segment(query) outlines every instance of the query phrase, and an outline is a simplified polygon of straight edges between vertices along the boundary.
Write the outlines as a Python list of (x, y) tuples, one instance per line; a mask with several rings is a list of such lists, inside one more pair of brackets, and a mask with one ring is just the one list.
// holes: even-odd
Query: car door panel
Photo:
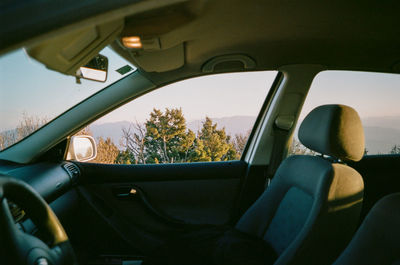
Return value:
[[(167, 215), (178, 220), (183, 220), (188, 223), (201, 224), (207, 223), (214, 224), (223, 224), (228, 222), (233, 205), (232, 203), (235, 199), (239, 185), (240, 179), (234, 178), (228, 179), (202, 180), (187, 180), (181, 181), (177, 180), (171, 181), (149, 182), (134, 182), (134, 187), (130, 184), (120, 185), (121, 184), (111, 185), (113, 190), (123, 187), (138, 189), (143, 190), (151, 205), (160, 209)], [(122, 200), (116, 197), (116, 194), (112, 194), (109, 198), (113, 204), (121, 206), (121, 210), (126, 209), (130, 212), (140, 210), (135, 208), (143, 208), (141, 200), (139, 200), (138, 207), (134, 207), (133, 203), (136, 199), (128, 200)], [(105, 189), (110, 188), (107, 184)]]
[[(246, 172), (247, 164), (242, 161), (224, 162), (150, 165), (111, 165), (83, 163), (79, 164), (82, 174), (82, 181), (79, 189), (82, 196), (91, 206), (125, 241), (129, 241), (133, 248), (146, 249), (158, 244), (166, 237), (180, 229), (186, 224), (225, 224), (230, 222), (239, 193), (242, 180)], [(134, 195), (122, 196), (132, 189), (136, 190)], [(142, 246), (137, 246), (137, 242), (141, 242)], [(139, 196), (144, 193), (144, 199)]]

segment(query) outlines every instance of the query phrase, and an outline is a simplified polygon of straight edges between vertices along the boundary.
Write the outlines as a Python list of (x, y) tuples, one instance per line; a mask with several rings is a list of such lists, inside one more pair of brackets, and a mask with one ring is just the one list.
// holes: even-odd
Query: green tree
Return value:
[(291, 145), (289, 148), (288, 154), (291, 155), (316, 155), (317, 153), (315, 151), (311, 150), (300, 143), (300, 141), (294, 138), (293, 139)]
[(195, 147), (191, 153), (190, 160), (188, 161), (193, 162), (208, 162), (212, 161), (210, 156), (208, 154), (204, 145), (204, 141), (196, 137), (194, 145)]
[(239, 158), (241, 156), (243, 151), (245, 147), (251, 132), (251, 130), (249, 130), (244, 134), (236, 134), (232, 141), (237, 154), (238, 154)]
[(144, 125), (137, 121), (131, 124), (128, 128), (122, 128), (122, 144), (125, 148), (126, 151), (120, 152), (118, 159), (118, 163), (127, 164), (146, 164), (145, 140), (146, 133), (146, 129)]
[(94, 137), (93, 136), (93, 134), (89, 126), (85, 127), (75, 134), (75, 136), (82, 135), (86, 135)]
[(97, 148), (97, 154), (96, 158), (92, 161), (90, 162), (97, 163), (110, 164), (114, 164), (116, 161), (117, 157), (119, 154), (119, 150), (118, 148), (111, 139), (111, 138), (107, 137), (106, 139), (103, 139), (103, 137), (99, 137), (98, 139)]
[(391, 154), (400, 154), (400, 145), (394, 145), (391, 150), (390, 153)]
[(138, 159), (137, 161), (134, 155), (134, 154), (127, 149), (123, 150), (125, 151), (120, 151), (117, 156), (115, 162), (117, 164), (132, 164), (132, 162), (136, 164), (138, 164)]
[(144, 144), (146, 156), (146, 161), (149, 163), (169, 163), (186, 162), (192, 151), (195, 138), (195, 134), (191, 130), (187, 130), (186, 126), (186, 122), (181, 109), (170, 109), (166, 108), (164, 113), (158, 109), (154, 109), (150, 114), (150, 118), (145, 122), (146, 132)]
[(369, 150), (366, 148), (364, 148), (364, 156), (368, 154)]
[(25, 112), (22, 113), (22, 118), (19, 122), (17, 126), (13, 129), (1, 132), (0, 133), (0, 151), (16, 143), (34, 132), (47, 123), (47, 118), (41, 118), (37, 116), (33, 115), (29, 115)]
[(234, 160), (239, 158), (239, 156), (235, 149), (234, 145), (231, 142), (231, 137), (225, 133), (225, 128), (217, 129), (217, 123), (214, 124), (210, 118), (206, 116), (202, 129), (198, 133), (197, 138), (195, 142), (195, 148), (191, 158), (192, 161), (221, 161)]

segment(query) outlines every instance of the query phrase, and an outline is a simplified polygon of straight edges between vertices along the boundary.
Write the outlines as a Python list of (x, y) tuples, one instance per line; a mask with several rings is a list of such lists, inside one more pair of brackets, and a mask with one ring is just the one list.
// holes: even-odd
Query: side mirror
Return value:
[(95, 158), (97, 154), (96, 143), (93, 137), (85, 135), (81, 135), (79, 136), (72, 136), (70, 139), (68, 151), (67, 156), (67, 160), (69, 160), (81, 162), (86, 162), (94, 159)]
[(86, 79), (102, 82), (104, 82), (107, 80), (108, 64), (108, 59), (107, 57), (100, 54), (94, 58), (87, 64), (86, 65), (79, 68), (76, 73), (77, 78), (81, 78)]

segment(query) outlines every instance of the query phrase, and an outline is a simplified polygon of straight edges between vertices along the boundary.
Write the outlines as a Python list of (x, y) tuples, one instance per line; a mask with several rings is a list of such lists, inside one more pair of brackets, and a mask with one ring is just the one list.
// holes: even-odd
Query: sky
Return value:
[(371, 117), (394, 116), (400, 116), (400, 108), (399, 104), (400, 94), (400, 74), (391, 74), (364, 72), (344, 71), (325, 71), (318, 74), (315, 78), (311, 86), (301, 114), (301, 118), (317, 106), (325, 104), (342, 104), (350, 106), (357, 110), (362, 119)]
[(166, 108), (181, 108), (187, 121), (203, 119), (207, 116), (213, 118), (220, 118), (234, 116), (256, 116), (262, 105), (269, 89), (276, 75), (275, 71), (259, 72), (227, 74), (221, 74), (210, 76), (193, 78), (178, 82), (153, 91), (131, 102), (109, 114), (97, 121), (98, 124), (119, 121), (135, 121), (144, 122), (149, 116), (149, 114), (154, 108), (162, 110)]
[[(275, 71), (226, 74), (221, 74), (184, 80), (151, 92), (116, 110), (100, 119), (95, 123), (101, 123), (121, 121), (137, 121), (142, 122), (146, 120), (153, 108), (163, 109), (168, 108), (182, 108), (187, 121), (202, 119), (206, 116), (217, 118), (236, 116), (256, 116), (276, 75)], [(23, 113), (51, 120), (66, 110), (109, 84), (123, 77), (115, 70), (129, 63), (107, 48), (101, 52), (109, 58), (109, 76), (106, 84), (82, 79), (82, 84), (76, 84), (74, 77), (65, 75), (46, 69), (43, 65), (28, 57), (22, 49), (0, 57), (0, 131), (15, 128), (21, 118)], [(400, 116), (400, 109), (398, 101), (400, 97), (400, 75), (338, 71), (327, 71), (317, 75), (312, 85), (301, 115), (301, 119), (313, 108), (319, 105), (333, 103), (345, 104), (353, 107), (359, 112), (361, 117), (394, 116)]]
[(29, 57), (23, 49), (18, 50), (0, 57), (0, 131), (15, 128), (25, 112), (29, 115), (50, 120), (56, 117), (65, 111), (106, 86), (123, 77), (123, 76), (114, 70), (128, 64), (125, 60), (118, 56), (110, 49), (106, 48), (100, 53), (106, 55), (109, 59), (109, 65), (108, 78), (105, 83), (88, 80), (81, 80), (81, 84), (76, 84), (75, 77), (62, 74), (48, 69), (40, 63)]
[[(240, 115), (249, 116), (256, 116), (276, 75), (275, 71), (261, 72), (226, 74), (190, 79), (163, 87), (139, 98), (97, 121), (99, 123), (122, 121), (145, 121), (154, 107), (160, 109), (181, 107), (187, 120), (203, 119), (207, 115), (214, 118)], [(109, 57), (109, 73), (107, 84), (88, 80), (82, 80), (82, 84), (76, 84), (74, 77), (64, 75), (46, 68), (40, 63), (29, 57), (23, 50), (19, 50), (0, 58), (0, 131), (11, 129), (16, 127), (24, 112), (30, 115), (51, 120), (63, 112), (116, 80), (123, 78), (115, 70), (129, 63), (117, 55), (111, 49), (107, 48), (100, 53)]]

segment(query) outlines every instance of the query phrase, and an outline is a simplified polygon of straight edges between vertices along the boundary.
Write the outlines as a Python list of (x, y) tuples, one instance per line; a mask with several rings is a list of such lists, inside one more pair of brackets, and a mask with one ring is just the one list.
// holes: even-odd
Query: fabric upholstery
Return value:
[[(264, 238), (274, 249), (276, 253), (281, 254), (294, 239), (301, 230), (305, 223), (311, 209), (313, 199), (312, 196), (296, 187), (291, 187), (288, 191), (279, 205), (277, 210), (269, 225), (264, 237)], [(292, 221), (296, 219), (296, 223)]]
[[(256, 238), (268, 247), (261, 245), (261, 252), (246, 252), (245, 260), (253, 255), (253, 260), (257, 253), (272, 252), (269, 264), (278, 256), (274, 264), (280, 265), (285, 264), (332, 264), (351, 239), (357, 227), (362, 206), (364, 185), (363, 180), (358, 172), (346, 165), (332, 162), (321, 156), (295, 155), (287, 158), (280, 165), (269, 186), (258, 199), (245, 213), (239, 220), (234, 228), (252, 238)], [(354, 110), (348, 107), (337, 105), (330, 105), (320, 107), (310, 113), (306, 120), (302, 131), (305, 142), (311, 141), (309, 147), (316, 146), (316, 151), (322, 151), (326, 154), (338, 155), (337, 158), (357, 160), (360, 152), (350, 149), (362, 147), (362, 153), (364, 144), (359, 142), (364, 138), (351, 141), (351, 133), (355, 133), (355, 137), (363, 136), (355, 117), (359, 119)], [(200, 235), (196, 234), (195, 240), (196, 244), (178, 240), (183, 246), (175, 249), (184, 252), (194, 246), (195, 251), (199, 257), (215, 257), (215, 248), (208, 242), (203, 246), (199, 247), (198, 242)], [(171, 244), (167, 244), (166, 258), (177, 255), (171, 254)], [(338, 140), (340, 148), (334, 147), (333, 140)], [(333, 123), (333, 125), (321, 125), (317, 120), (323, 123)], [(258, 250), (255, 245), (246, 250)], [(208, 238), (211, 232), (207, 230), (205, 234)], [(216, 264), (224, 264), (224, 258)], [(240, 247), (227, 249), (242, 249), (243, 243)], [(194, 251), (188, 258), (194, 258)], [(304, 135), (311, 132), (313, 137)], [(310, 139), (315, 137), (315, 143)]]
[(278, 256), (273, 249), (261, 238), (239, 231), (231, 226), (211, 225), (203, 225), (201, 226), (189, 227), (180, 233), (176, 233), (168, 238), (162, 245), (155, 249), (152, 255), (145, 258), (143, 265), (248, 265), (272, 265)]
[(364, 156), (364, 134), (362, 124), (359, 115), (353, 108), (343, 105), (324, 105), (316, 108), (308, 114), (302, 123), (299, 129), (299, 139), (303, 145), (322, 154), (332, 156), (340, 159), (344, 161), (358, 161)]
[(352, 240), (340, 257), (336, 260), (335, 265), (367, 265), (371, 264), (388, 265), (400, 264), (400, 193), (396, 193), (387, 196), (377, 202), (366, 217)]
[(331, 264), (350, 240), (357, 227), (362, 204), (363, 192), (363, 179), (355, 170), (345, 165), (339, 164), (333, 164), (322, 157), (297, 155), (289, 157), (280, 165), (269, 187), (241, 218), (236, 225), (236, 229), (265, 239), (280, 256), (275, 264)]

